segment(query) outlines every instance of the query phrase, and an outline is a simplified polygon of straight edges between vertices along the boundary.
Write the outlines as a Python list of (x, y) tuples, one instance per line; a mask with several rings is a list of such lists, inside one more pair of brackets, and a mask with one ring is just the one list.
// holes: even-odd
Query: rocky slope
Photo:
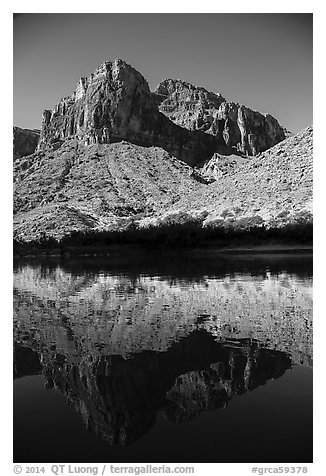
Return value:
[(177, 124), (192, 130), (201, 130), (218, 137), (222, 137), (225, 145), (246, 155), (255, 155), (267, 149), (285, 139), (287, 131), (282, 127), (274, 117), (269, 114), (262, 114), (247, 107), (233, 102), (228, 102), (219, 94), (213, 93), (180, 80), (168, 79), (159, 84), (155, 91), (158, 101), (160, 111)]
[(24, 156), (27, 156), (34, 153), (38, 144), (40, 133), (40, 131), (38, 130), (23, 129), (15, 126), (13, 129), (13, 154), (14, 160)]
[(192, 215), (207, 213), (204, 225), (222, 222), (232, 222), (253, 217), (257, 218), (257, 223), (263, 223), (268, 226), (277, 226), (294, 221), (300, 216), (312, 221), (313, 150), (313, 128), (309, 127), (303, 131), (292, 136), (256, 157), (249, 160), (216, 156), (203, 167), (203, 172), (219, 175), (216, 181), (187, 196), (183, 196), (180, 201), (171, 207), (168, 213), (182, 212), (191, 210)]
[(42, 233), (59, 238), (74, 230), (104, 229), (121, 226), (130, 218), (137, 220), (145, 217), (156, 216), (160, 211), (180, 200), (182, 195), (188, 195), (200, 188), (201, 184), (190, 176), (192, 168), (170, 155), (162, 149), (153, 147), (147, 148), (123, 142), (112, 144), (95, 144), (87, 146), (76, 141), (69, 141), (56, 151), (49, 153), (41, 151), (15, 162), (14, 167), (15, 186), (14, 201), (14, 228), (16, 236), (22, 239), (33, 239), (40, 237)]
[(257, 224), (263, 223), (267, 226), (280, 226), (305, 215), (311, 221), (312, 202), (312, 126), (300, 133), (289, 138), (255, 158), (246, 158), (216, 154), (199, 169), (194, 169), (157, 147), (143, 147), (123, 142), (112, 144), (95, 144), (87, 146), (75, 140), (66, 141), (57, 151), (39, 151), (32, 155), (15, 161), (14, 166), (14, 229), (15, 237), (22, 240), (38, 239), (44, 234), (58, 239), (74, 231), (121, 229), (133, 223), (140, 227), (157, 226), (165, 218), (186, 213), (188, 217), (201, 217), (204, 225), (233, 223), (254, 218)]

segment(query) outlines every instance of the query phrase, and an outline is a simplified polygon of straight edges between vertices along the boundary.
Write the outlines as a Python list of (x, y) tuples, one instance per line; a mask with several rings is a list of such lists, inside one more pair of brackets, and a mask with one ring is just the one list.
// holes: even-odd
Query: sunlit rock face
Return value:
[(161, 147), (190, 165), (195, 165), (208, 159), (216, 151), (234, 151), (248, 155), (254, 155), (269, 148), (285, 138), (285, 132), (276, 119), (268, 114), (264, 115), (247, 107), (227, 101), (219, 94), (213, 93), (180, 80), (164, 80), (152, 94), (147, 82), (141, 74), (121, 59), (103, 62), (92, 75), (80, 79), (74, 92), (61, 100), (53, 109), (44, 111), (38, 151), (48, 147), (58, 148), (67, 138), (78, 138), (85, 144), (103, 144), (125, 140), (138, 145)]
[(213, 93), (180, 80), (167, 79), (160, 83), (155, 91), (159, 105), (159, 110), (177, 124), (192, 130), (202, 130), (208, 133), (222, 138), (226, 146), (243, 154), (252, 156), (266, 150), (286, 138), (286, 131), (271, 114), (262, 114), (247, 107), (233, 102), (228, 102), (219, 94)]
[(226, 101), (220, 94), (216, 94), (208, 91), (204, 88), (195, 86), (187, 82), (173, 79), (166, 79), (157, 86), (154, 93), (157, 99), (160, 111), (168, 117), (174, 122), (190, 130), (199, 130), (208, 131), (210, 128), (217, 110)]
[(116, 60), (102, 63), (97, 70), (87, 78), (81, 78), (77, 85), (75, 92), (61, 100), (52, 110), (45, 110), (43, 116), (42, 127), (38, 150), (48, 147), (58, 148), (66, 139), (76, 138), (86, 145), (95, 144), (104, 144), (126, 140), (132, 143), (145, 146), (160, 146), (175, 156), (192, 165), (211, 156), (218, 147), (219, 140), (215, 137), (210, 137), (199, 131), (192, 132), (176, 125), (158, 111), (156, 102), (150, 90), (147, 82), (141, 74), (122, 60)]

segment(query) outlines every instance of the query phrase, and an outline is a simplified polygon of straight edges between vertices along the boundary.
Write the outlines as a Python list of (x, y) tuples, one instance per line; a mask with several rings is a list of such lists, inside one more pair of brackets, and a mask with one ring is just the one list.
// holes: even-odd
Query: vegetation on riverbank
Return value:
[(178, 249), (195, 247), (204, 248), (217, 248), (271, 245), (279, 244), (284, 245), (312, 245), (313, 235), (313, 226), (311, 217), (306, 214), (280, 226), (266, 227), (259, 216), (249, 218), (236, 221), (226, 220), (203, 226), (201, 218), (186, 220), (178, 214), (178, 219), (166, 218), (157, 226), (150, 226), (146, 228), (140, 228), (132, 221), (126, 223), (123, 229), (104, 231), (93, 230), (84, 232), (77, 231), (73, 232), (59, 240), (44, 235), (37, 240), (26, 242), (14, 240), (14, 254), (39, 253), (38, 252), (63, 254), (67, 252), (77, 254), (87, 250), (90, 254), (104, 251), (106, 247), (113, 245), (134, 245), (151, 248), (155, 247), (174, 248)]

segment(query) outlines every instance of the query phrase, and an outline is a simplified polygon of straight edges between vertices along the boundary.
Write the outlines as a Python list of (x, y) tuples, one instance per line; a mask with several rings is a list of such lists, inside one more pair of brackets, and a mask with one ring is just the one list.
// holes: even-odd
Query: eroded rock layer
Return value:
[(222, 136), (225, 145), (247, 155), (254, 155), (267, 149), (285, 139), (286, 131), (271, 114), (262, 114), (247, 107), (233, 102), (227, 102), (221, 95), (210, 92), (203, 88), (197, 87), (180, 80), (167, 79), (158, 85), (155, 91), (158, 101), (160, 111), (177, 124), (192, 130), (201, 130), (218, 137)]

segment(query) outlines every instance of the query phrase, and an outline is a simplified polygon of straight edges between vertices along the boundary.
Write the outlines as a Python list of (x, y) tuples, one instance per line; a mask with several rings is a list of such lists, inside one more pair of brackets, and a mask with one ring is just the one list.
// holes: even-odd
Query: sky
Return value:
[(14, 125), (27, 128), (40, 128), (43, 109), (51, 109), (61, 98), (73, 92), (79, 78), (91, 74), (101, 62), (121, 58), (143, 74), (152, 90), (165, 78), (178, 78), (221, 94), (228, 100), (237, 102), (264, 113), (269, 113), (276, 117), (283, 126), (295, 133), (312, 124), (313, 88), (313, 15), (301, 13), (238, 13), (223, 14), (219, 13), (171, 14), (159, 13), (117, 14), (109, 13), (33, 14), (33, 13), (14, 15), (13, 60)]

